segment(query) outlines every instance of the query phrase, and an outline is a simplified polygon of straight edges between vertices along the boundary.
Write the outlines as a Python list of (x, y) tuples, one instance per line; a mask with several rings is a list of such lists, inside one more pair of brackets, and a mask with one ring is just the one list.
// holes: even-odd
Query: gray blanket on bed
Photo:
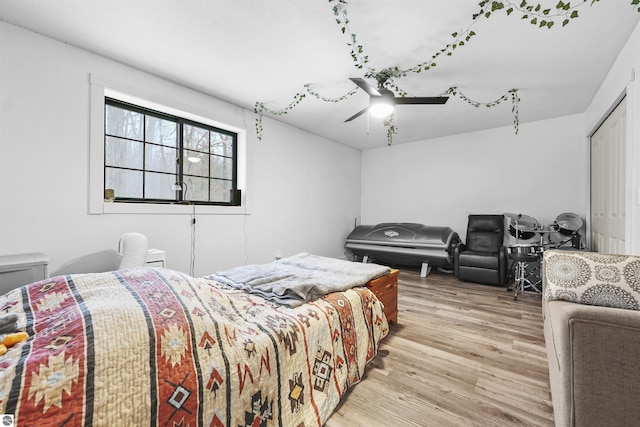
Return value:
[(278, 260), (268, 264), (241, 266), (228, 271), (214, 273), (209, 278), (236, 288), (252, 293), (279, 304), (295, 307), (318, 298), (329, 293), (341, 291), (366, 284), (370, 280), (382, 276), (390, 272), (390, 268), (385, 266), (352, 262), (303, 253), (294, 256)]

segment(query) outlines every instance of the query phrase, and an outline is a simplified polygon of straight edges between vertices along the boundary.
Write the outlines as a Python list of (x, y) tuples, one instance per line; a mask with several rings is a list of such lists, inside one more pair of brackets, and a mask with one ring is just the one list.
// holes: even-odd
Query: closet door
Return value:
[(593, 135), (590, 142), (590, 154), (591, 174), (590, 178), (591, 198), (591, 250), (596, 252), (622, 254), (626, 252), (625, 239), (625, 223), (626, 137), (626, 99), (623, 99), (620, 103)]

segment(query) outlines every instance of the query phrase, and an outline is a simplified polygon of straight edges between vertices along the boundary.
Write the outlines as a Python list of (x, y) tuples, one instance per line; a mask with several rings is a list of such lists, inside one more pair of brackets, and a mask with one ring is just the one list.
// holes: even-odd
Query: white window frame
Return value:
[[(152, 94), (145, 93), (139, 88), (131, 87), (112, 81), (91, 73), (90, 80), (90, 145), (89, 184), (89, 213), (98, 215), (103, 214), (193, 214), (195, 208), (197, 214), (229, 215), (248, 214), (247, 179), (247, 131), (212, 119), (168, 106), (169, 102), (156, 100)], [(237, 188), (241, 190), (241, 206), (209, 205), (192, 205), (141, 203), (121, 203), (105, 202), (104, 197), (104, 129), (105, 97), (112, 98), (150, 109), (170, 114), (233, 132), (237, 134)]]

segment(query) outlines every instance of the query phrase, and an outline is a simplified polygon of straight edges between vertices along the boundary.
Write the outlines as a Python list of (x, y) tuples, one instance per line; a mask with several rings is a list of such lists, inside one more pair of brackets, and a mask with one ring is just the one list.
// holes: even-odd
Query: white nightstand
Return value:
[(20, 286), (48, 278), (48, 267), (49, 257), (41, 253), (29, 253), (23, 254), (0, 256), (0, 295)]

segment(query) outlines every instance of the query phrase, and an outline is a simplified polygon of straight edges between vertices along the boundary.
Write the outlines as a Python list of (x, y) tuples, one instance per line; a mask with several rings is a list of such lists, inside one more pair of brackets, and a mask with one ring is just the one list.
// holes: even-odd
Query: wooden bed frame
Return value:
[(399, 270), (393, 269), (389, 274), (369, 281), (366, 285), (384, 305), (384, 312), (388, 321), (397, 324), (398, 308), (397, 300), (398, 294), (398, 280)]

